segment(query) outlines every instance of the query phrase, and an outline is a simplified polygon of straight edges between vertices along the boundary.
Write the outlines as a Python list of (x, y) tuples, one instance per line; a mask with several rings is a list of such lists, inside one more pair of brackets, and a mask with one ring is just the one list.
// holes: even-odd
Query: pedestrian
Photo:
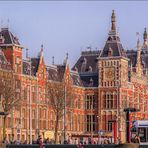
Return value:
[(5, 144), (9, 144), (9, 143), (6, 137), (4, 137), (3, 143)]
[(134, 143), (140, 143), (140, 138), (137, 134), (134, 138)]
[(78, 144), (78, 148), (84, 148), (82, 143), (81, 142)]
[(41, 137), (40, 136), (39, 143), (39, 148), (43, 148), (43, 142)]

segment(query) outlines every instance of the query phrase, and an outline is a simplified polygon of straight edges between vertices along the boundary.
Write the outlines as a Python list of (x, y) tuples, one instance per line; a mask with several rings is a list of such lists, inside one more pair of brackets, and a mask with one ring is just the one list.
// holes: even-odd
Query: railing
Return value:
[[(91, 144), (87, 145), (83, 145), (83, 148), (103, 148), (101, 147), (106, 148), (147, 148), (148, 146), (148, 145), (140, 146), (142, 145), (132, 143), (128, 143), (126, 144), (115, 145), (113, 144), (99, 145), (95, 144), (93, 145)], [(55, 145), (57, 144), (53, 144), (51, 145), (43, 145), (43, 148), (79, 148), (79, 146), (77, 145), (73, 145), (67, 144), (63, 145), (65, 144), (59, 144)], [(23, 144), (21, 145), (7, 145), (6, 148), (39, 148), (39, 145), (38, 144), (28, 145)]]

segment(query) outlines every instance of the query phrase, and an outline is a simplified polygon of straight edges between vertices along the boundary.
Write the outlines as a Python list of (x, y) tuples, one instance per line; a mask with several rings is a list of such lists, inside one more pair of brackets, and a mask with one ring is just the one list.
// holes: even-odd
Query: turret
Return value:
[(116, 20), (115, 11), (114, 10), (112, 11), (111, 22), (112, 24), (111, 29), (112, 31), (116, 31)]
[(147, 32), (146, 28), (145, 28), (143, 36), (143, 41), (144, 39), (143, 46), (146, 47), (147, 47)]

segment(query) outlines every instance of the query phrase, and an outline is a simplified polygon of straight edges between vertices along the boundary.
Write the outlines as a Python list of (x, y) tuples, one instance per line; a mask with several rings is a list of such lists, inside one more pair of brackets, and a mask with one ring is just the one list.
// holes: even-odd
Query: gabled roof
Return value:
[(0, 34), (0, 38), (1, 40), (0, 45), (7, 44), (13, 44), (20, 45), (18, 38), (13, 35), (9, 30), (8, 28), (1, 28)]

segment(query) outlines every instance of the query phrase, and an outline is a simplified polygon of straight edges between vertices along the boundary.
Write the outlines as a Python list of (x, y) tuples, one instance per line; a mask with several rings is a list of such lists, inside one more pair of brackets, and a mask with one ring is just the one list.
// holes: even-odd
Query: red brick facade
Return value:
[[(55, 82), (57, 74), (61, 68), (68, 81), (72, 86), (72, 90), (76, 97), (72, 100), (72, 108), (66, 108), (67, 112), (66, 117), (66, 137), (73, 137), (98, 135), (98, 131), (102, 130), (106, 131), (106, 135), (112, 135), (113, 131), (117, 130), (117, 137), (121, 139), (122, 142), (125, 142), (126, 129), (125, 126), (126, 123), (124, 109), (130, 107), (140, 109), (140, 112), (130, 114), (131, 120), (139, 120), (148, 119), (148, 83), (147, 66), (144, 67), (140, 59), (144, 57), (142, 50), (147, 51), (137, 46), (140, 51), (142, 57), (138, 57), (138, 51), (132, 51), (123, 50), (123, 48), (116, 30), (116, 21), (114, 11), (112, 17), (112, 26), (107, 39), (104, 49), (100, 51), (84, 51), (79, 59), (71, 70), (68, 64), (58, 65), (46, 65), (44, 61), (43, 46), (42, 46), (38, 57), (34, 58), (30, 58), (22, 59), (22, 51), (23, 47), (19, 44), (18, 40), (6, 28), (1, 31), (2, 36), (4, 36), (5, 42), (0, 43), (0, 47), (4, 54), (8, 62), (10, 62), (12, 68), (17, 79), (16, 97), (23, 97), (24, 99), (20, 110), (14, 110), (8, 115), (7, 122), (7, 135), (10, 140), (14, 134), (15, 139), (19, 134), (22, 141), (26, 139), (29, 141), (30, 132), (32, 135), (32, 139), (36, 139), (39, 134), (44, 136), (47, 131), (54, 132), (55, 120), (55, 116), (51, 106), (47, 104), (46, 91), (46, 84), (50, 81)], [(59, 124), (58, 141), (63, 140), (63, 119), (61, 119)], [(113, 123), (109, 122), (111, 120), (115, 120), (117, 124), (116, 130), (114, 128)], [(5, 70), (1, 66), (0, 72), (3, 74)], [(6, 40), (10, 35), (12, 40)], [(136, 58), (136, 62), (131, 62)], [(2, 121), (1, 119), (0, 124), (2, 126)], [(7, 70), (8, 74), (9, 70)]]

